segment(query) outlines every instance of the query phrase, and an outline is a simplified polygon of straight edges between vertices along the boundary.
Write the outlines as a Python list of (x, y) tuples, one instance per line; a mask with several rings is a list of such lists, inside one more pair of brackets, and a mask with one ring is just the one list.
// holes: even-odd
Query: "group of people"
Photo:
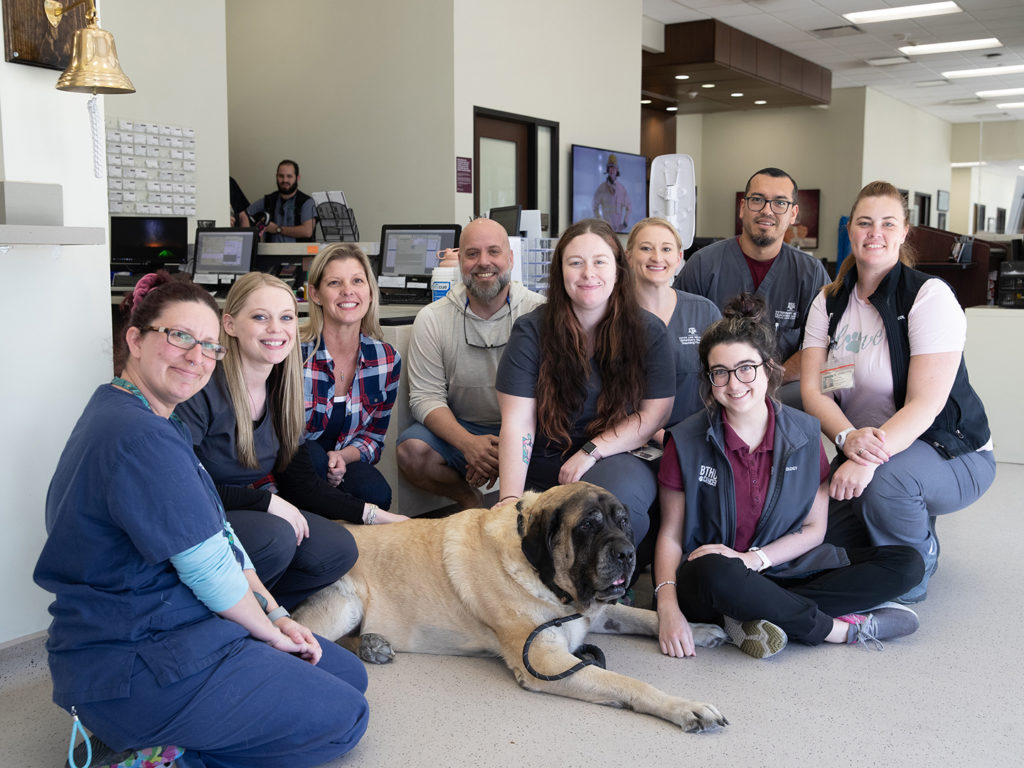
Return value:
[[(513, 256), (503, 227), (485, 218), (464, 228), (457, 253), (463, 281), (417, 315), (406, 360), (413, 423), (397, 437), (397, 464), (410, 482), (468, 508), (483, 504), (483, 492), (499, 483), (500, 505), (558, 484), (584, 479), (612, 491), (629, 511), (635, 544), (650, 543), (661, 651), (675, 657), (695, 654), (688, 622), (718, 621), (744, 652), (763, 659), (793, 641), (872, 644), (911, 633), (939, 556), (934, 517), (970, 505), (993, 483), (995, 467), (985, 413), (963, 366), (965, 318), (948, 285), (913, 269), (907, 206), (896, 187), (879, 181), (862, 189), (849, 216), (852, 252), (831, 284), (819, 261), (781, 242), (798, 211), (795, 181), (780, 169), (766, 168), (750, 177), (738, 212), (743, 233), (698, 252), (683, 266), (679, 235), (665, 219), (644, 219), (634, 226), (624, 247), (605, 220), (583, 219), (562, 233), (551, 260), (546, 297), (510, 280)], [(251, 272), (234, 283), (221, 315), (207, 291), (162, 272), (143, 278), (124, 302), (113, 380), (97, 389), (68, 440), (47, 495), (47, 540), (34, 573), (37, 583), (55, 594), (48, 647), (56, 703), (77, 714), (106, 743), (112, 765), (120, 752), (152, 744), (143, 757), (175, 756), (180, 766), (316, 765), (350, 750), (367, 728), (366, 675), (359, 660), (290, 619), (289, 610), (345, 573), (358, 557), (352, 535), (332, 520), (366, 524), (400, 523), (408, 517), (389, 510), (392, 491), (377, 468), (404, 361), (380, 336), (377, 286), (367, 256), (353, 244), (323, 247), (309, 271), (309, 321), (300, 328), (293, 290), (274, 276)], [(830, 466), (821, 435), (838, 448)]]

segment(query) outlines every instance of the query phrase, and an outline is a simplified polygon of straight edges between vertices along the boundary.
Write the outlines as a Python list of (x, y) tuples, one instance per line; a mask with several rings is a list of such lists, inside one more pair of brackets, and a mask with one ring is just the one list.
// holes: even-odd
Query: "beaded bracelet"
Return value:
[(656, 599), (659, 590), (663, 587), (667, 585), (671, 585), (675, 586), (676, 582), (671, 580), (667, 580), (660, 583), (654, 588), (653, 594)]

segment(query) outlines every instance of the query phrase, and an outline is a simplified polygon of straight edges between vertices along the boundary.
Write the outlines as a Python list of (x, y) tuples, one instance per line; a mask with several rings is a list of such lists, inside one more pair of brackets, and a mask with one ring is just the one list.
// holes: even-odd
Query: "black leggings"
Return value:
[(810, 645), (821, 644), (833, 627), (833, 618), (854, 612), (864, 611), (904, 593), (920, 582), (924, 571), (924, 561), (914, 549), (902, 545), (846, 549), (851, 565), (817, 572), (801, 579), (781, 579), (750, 570), (739, 559), (717, 554), (710, 554), (681, 564), (676, 576), (679, 606), (689, 622), (718, 622), (723, 615), (741, 621), (765, 619), (781, 627), (792, 640)]

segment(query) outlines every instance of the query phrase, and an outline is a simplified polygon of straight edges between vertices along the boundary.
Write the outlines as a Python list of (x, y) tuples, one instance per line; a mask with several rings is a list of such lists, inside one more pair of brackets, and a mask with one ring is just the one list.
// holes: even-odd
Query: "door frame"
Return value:
[(474, 190), (473, 209), (475, 215), (480, 215), (479, 186), (480, 165), (479, 160), (479, 135), (476, 128), (477, 116), (526, 126), (528, 130), (527, 151), (527, 172), (524, 209), (538, 209), (538, 198), (539, 180), (537, 167), (538, 153), (538, 128), (548, 128), (551, 132), (550, 167), (551, 210), (549, 214), (549, 223), (548, 232), (555, 237), (558, 232), (560, 196), (559, 181), (559, 123), (514, 113), (474, 106), (473, 114), (474, 154), (473, 186)]

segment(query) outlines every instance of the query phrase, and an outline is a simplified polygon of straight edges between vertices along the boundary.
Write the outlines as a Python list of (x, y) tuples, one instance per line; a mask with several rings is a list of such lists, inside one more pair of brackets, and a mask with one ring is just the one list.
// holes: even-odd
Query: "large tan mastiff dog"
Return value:
[[(663, 717), (691, 733), (711, 730), (728, 723), (714, 706), (671, 696), (646, 683), (607, 670), (587, 660), (587, 653), (576, 656), (588, 632), (658, 635), (657, 613), (616, 604), (628, 585), (636, 562), (628, 513), (612, 494), (591, 484), (580, 482), (525, 496), (516, 505), (465, 511), (443, 519), (423, 519), (382, 526), (356, 526), (351, 529), (359, 548), (359, 560), (346, 576), (306, 601), (296, 610), (295, 619), (332, 641), (360, 631), (356, 650), (366, 662), (385, 663), (398, 651), (458, 655), (501, 655), (522, 687)], [(725, 642), (726, 634), (714, 625), (692, 624), (695, 644), (713, 648)]]

